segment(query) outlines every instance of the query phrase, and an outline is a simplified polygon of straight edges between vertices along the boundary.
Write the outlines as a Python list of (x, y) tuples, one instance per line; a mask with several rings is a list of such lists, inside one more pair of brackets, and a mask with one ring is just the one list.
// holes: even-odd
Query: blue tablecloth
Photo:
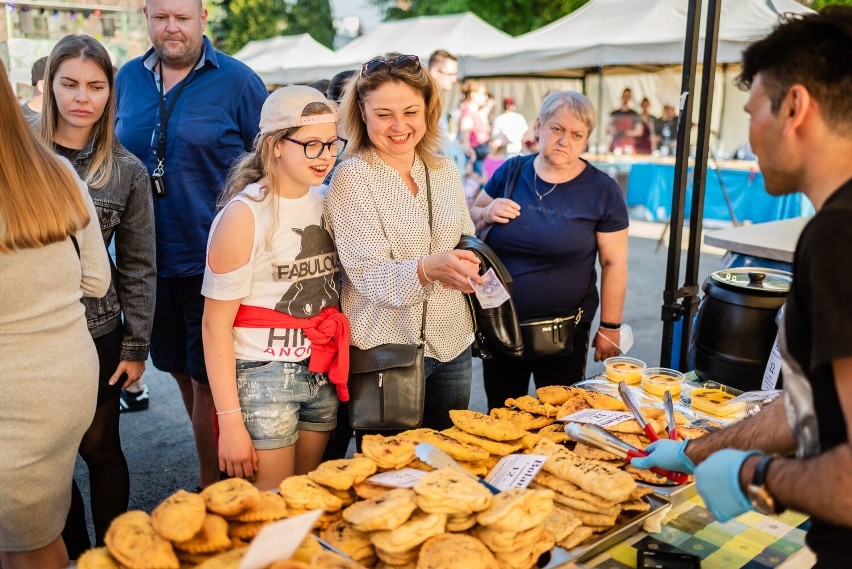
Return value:
[[(764, 189), (764, 180), (760, 171), (721, 169), (722, 178), (738, 220), (758, 223), (802, 216), (813, 212), (808, 201), (803, 204), (802, 194), (797, 193), (779, 197), (769, 196)], [(644, 206), (650, 219), (657, 221), (667, 220), (670, 216), (674, 176), (674, 164), (633, 163), (629, 176), (627, 192), (627, 206)], [(708, 167), (704, 207), (704, 219), (732, 221), (716, 172)], [(690, 177), (686, 198), (685, 216), (689, 217), (692, 197), (692, 181)]]

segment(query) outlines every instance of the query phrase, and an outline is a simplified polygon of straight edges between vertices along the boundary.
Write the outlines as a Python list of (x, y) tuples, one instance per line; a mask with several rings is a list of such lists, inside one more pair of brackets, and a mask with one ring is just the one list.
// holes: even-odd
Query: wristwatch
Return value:
[(766, 515), (772, 515), (779, 514), (786, 509), (783, 505), (772, 496), (766, 485), (766, 477), (770, 463), (777, 457), (765, 454), (758, 462), (755, 469), (752, 483), (747, 486), (746, 491), (747, 496), (755, 510), (760, 513)]

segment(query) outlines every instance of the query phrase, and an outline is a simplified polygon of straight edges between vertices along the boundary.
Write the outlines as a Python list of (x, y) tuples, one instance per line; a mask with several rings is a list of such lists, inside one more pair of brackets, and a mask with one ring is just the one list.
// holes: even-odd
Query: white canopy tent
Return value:
[[(662, 66), (682, 63), (687, 20), (688, 3), (684, 0), (593, 0), (566, 17), (520, 37), (487, 55), (472, 55), (464, 58), (465, 74), (472, 76), (514, 75), (583, 76), (586, 70), (609, 66)], [(749, 43), (768, 34), (784, 12), (802, 13), (812, 11), (793, 0), (723, 0), (717, 58), (718, 63), (737, 62), (744, 47)]]
[(279, 36), (263, 40), (251, 41), (233, 56), (254, 70), (266, 84), (283, 84), (295, 81), (290, 77), (292, 65), (301, 65), (309, 61), (319, 64), (330, 62), (334, 59), (334, 52), (316, 41), (308, 34), (286, 36)]
[[(680, 94), (680, 70), (677, 66), (682, 63), (687, 23), (688, 3), (684, 0), (591, 0), (587, 5), (547, 26), (519, 37), (499, 51), (483, 56), (467, 56), (463, 61), (464, 75), (489, 78), (488, 83), (504, 86), (517, 82), (521, 76), (526, 82), (535, 77), (566, 77), (583, 78), (604, 73), (603, 80), (585, 81), (585, 92), (599, 108), (598, 132), (591, 140), (605, 148), (607, 140), (601, 140), (610, 110), (618, 106), (622, 88), (631, 87), (636, 102), (646, 96), (652, 101), (652, 113), (659, 114), (664, 103), (677, 106)], [(730, 150), (747, 139), (747, 119), (742, 109), (746, 96), (730, 84), (735, 75), (730, 68), (739, 61), (741, 52), (749, 43), (768, 34), (785, 12), (804, 13), (812, 11), (794, 0), (723, 0), (718, 45), (715, 99), (711, 123), (713, 132), (722, 135), (713, 141), (717, 150)], [(523, 113), (535, 115), (535, 111), (525, 106)], [(699, 58), (704, 52), (700, 45)]]
[(444, 16), (421, 17), (382, 23), (369, 33), (354, 40), (334, 53), (334, 57), (327, 61), (304, 57), (298, 59), (288, 58), (284, 63), (288, 70), (287, 80), (291, 82), (308, 82), (332, 77), (339, 72), (351, 69), (358, 69), (365, 62), (383, 53), (395, 51), (401, 53), (418, 55), (425, 65), (433, 50), (443, 49), (458, 56), (493, 53), (514, 39), (510, 36), (491, 26), (472, 13)]

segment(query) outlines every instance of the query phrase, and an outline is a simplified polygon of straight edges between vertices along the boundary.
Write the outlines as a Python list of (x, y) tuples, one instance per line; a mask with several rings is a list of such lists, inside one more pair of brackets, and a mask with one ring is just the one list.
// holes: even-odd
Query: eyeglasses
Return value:
[(420, 71), (421, 65), (419, 59), (416, 55), (403, 55), (392, 60), (388, 60), (384, 58), (375, 58), (363, 64), (361, 71), (361, 76), (369, 76), (381, 70), (389, 71), (394, 68), (403, 69), (412, 72)]
[(282, 137), (283, 139), (302, 146), (304, 151), (305, 156), (309, 159), (315, 159), (320, 157), (327, 147), (332, 157), (337, 158), (343, 153), (349, 140), (339, 137), (330, 142), (324, 143), (318, 140), (313, 140), (308, 142), (304, 142), (288, 137)]

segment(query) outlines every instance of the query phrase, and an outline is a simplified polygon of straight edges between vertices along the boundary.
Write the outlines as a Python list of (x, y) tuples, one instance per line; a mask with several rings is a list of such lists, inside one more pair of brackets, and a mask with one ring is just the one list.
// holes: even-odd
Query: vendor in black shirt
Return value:
[(802, 190), (818, 210), (799, 238), (794, 261), (794, 281), (789, 294), (780, 336), (783, 361), (784, 396), (753, 416), (709, 436), (686, 443), (662, 441), (650, 445), (648, 459), (634, 459), (633, 464), (643, 469), (655, 466), (695, 473), (698, 490), (711, 512), (723, 522), (753, 508), (763, 513), (776, 513), (787, 507), (809, 514), (813, 521), (806, 540), (817, 556), (817, 568), (850, 567), (848, 548), (852, 540), (852, 269), (852, 85), (852, 59), (837, 54), (852, 53), (852, 6), (833, 6), (813, 15), (797, 16), (745, 50), (740, 83), (751, 90), (746, 109), (751, 118), (749, 137), (770, 194), (783, 195)]

